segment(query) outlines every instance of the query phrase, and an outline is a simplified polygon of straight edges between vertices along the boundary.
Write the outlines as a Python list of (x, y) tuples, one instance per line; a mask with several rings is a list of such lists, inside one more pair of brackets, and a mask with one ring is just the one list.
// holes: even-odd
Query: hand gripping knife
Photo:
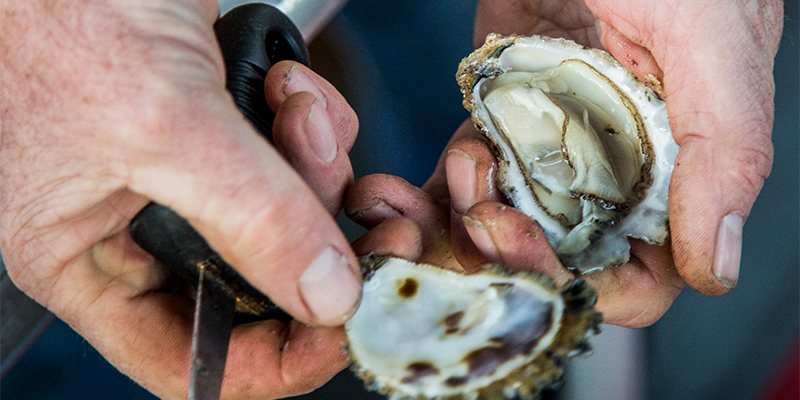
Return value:
[[(290, 317), (244, 279), (212, 249), (198, 232), (184, 219), (167, 207), (151, 202), (132, 219), (130, 232), (135, 242), (160, 262), (192, 284), (196, 291), (196, 301), (194, 314), (188, 398), (192, 400), (218, 400), (220, 395), (231, 330), (234, 323), (264, 319), (276, 319), (288, 321)], [(260, 3), (251, 3), (234, 8), (217, 21), (214, 27), (224, 58), (226, 70), (226, 87), (233, 97), (237, 106), (258, 132), (268, 140), (272, 141), (272, 125), (274, 117), (267, 106), (264, 93), (264, 82), (268, 69), (278, 61), (293, 60), (308, 65), (308, 53), (301, 33), (288, 17), (275, 7)]]

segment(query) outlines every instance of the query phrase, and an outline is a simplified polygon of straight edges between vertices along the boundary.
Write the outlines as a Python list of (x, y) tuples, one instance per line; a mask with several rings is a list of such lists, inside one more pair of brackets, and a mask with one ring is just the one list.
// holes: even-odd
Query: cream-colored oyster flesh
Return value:
[(605, 52), (580, 46), (570, 41), (537, 36), (528, 37), (489, 35), (484, 45), (462, 61), (457, 77), (464, 96), (464, 105), (471, 113), (475, 124), (493, 143), (500, 165), (498, 184), (514, 205), (540, 223), (554, 249), (566, 266), (585, 273), (628, 262), (630, 249), (628, 236), (663, 245), (668, 235), (667, 190), (678, 147), (672, 138), (664, 102), (651, 90)]
[(593, 308), (596, 297), (594, 290), (579, 280), (557, 289), (549, 278), (529, 273), (510, 273), (499, 266), (490, 266), (475, 274), (466, 275), (423, 264), (417, 264), (397, 258), (366, 258), (361, 261), (366, 271), (362, 301), (358, 310), (345, 326), (355, 372), (366, 381), (369, 388), (380, 391), (394, 399), (502, 399), (511, 398), (532, 399), (542, 389), (558, 381), (563, 371), (563, 359), (588, 349), (587, 338), (597, 332), (601, 317)]

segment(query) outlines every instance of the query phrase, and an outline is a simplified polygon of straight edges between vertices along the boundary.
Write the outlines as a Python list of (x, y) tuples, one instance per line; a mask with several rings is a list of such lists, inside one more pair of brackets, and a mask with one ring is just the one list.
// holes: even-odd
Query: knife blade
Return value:
[(199, 267), (199, 276), (196, 302), (194, 316), (192, 342), (191, 346), (190, 379), (188, 396), (189, 400), (215, 400), (219, 398), (227, 355), (228, 346), (232, 327), (236, 301), (217, 278), (213, 276), (213, 265), (201, 265)]
[[(231, 331), (237, 320), (246, 321), (266, 319), (292, 320), (268, 298), (252, 286), (218, 255), (189, 223), (168, 207), (151, 202), (133, 218), (130, 227), (131, 236), (137, 244), (163, 264), (196, 287), (188, 396), (189, 400), (218, 400), (220, 396)], [(218, 20), (214, 28), (226, 65), (226, 87), (231, 94), (238, 108), (258, 132), (268, 140), (272, 140), (272, 122), (274, 118), (266, 103), (264, 92), (264, 83), (267, 72), (272, 65), (283, 60), (293, 60), (308, 65), (308, 54), (302, 35), (294, 24), (277, 8), (261, 3), (253, 3), (240, 6), (228, 12)]]

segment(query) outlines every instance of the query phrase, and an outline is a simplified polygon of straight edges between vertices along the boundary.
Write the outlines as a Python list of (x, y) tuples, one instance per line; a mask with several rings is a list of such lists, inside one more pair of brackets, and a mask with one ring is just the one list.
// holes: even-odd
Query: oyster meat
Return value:
[(557, 289), (549, 278), (531, 273), (511, 273), (499, 266), (489, 266), (472, 275), (465, 275), (435, 267), (395, 258), (366, 258), (362, 259), (365, 278), (362, 301), (359, 309), (345, 326), (355, 373), (367, 382), (368, 388), (379, 391), (394, 400), (409, 399), (532, 399), (542, 389), (559, 381), (563, 371), (563, 360), (588, 349), (587, 339), (598, 332), (601, 316), (593, 308), (596, 297), (595, 290), (579, 279)]
[(649, 243), (664, 244), (668, 235), (667, 191), (678, 147), (672, 137), (664, 102), (651, 90), (604, 51), (586, 48), (568, 40), (543, 37), (503, 37), (492, 33), (484, 45), (462, 61), (457, 76), (464, 98), (464, 105), (471, 113), (474, 123), (491, 140), (499, 162), (498, 185), (516, 207), (539, 222), (555, 251), (566, 266), (584, 273), (628, 262), (630, 249), (628, 237), (641, 239)]

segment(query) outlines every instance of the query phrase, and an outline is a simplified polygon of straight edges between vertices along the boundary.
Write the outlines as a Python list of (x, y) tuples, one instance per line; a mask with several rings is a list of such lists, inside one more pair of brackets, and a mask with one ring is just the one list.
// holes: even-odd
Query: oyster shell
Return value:
[(361, 259), (366, 274), (362, 302), (357, 312), (345, 325), (355, 373), (367, 382), (368, 388), (379, 391), (393, 399), (479, 399), (534, 398), (540, 390), (558, 381), (563, 371), (563, 359), (588, 350), (587, 338), (597, 333), (601, 317), (593, 308), (596, 297), (594, 290), (580, 279), (556, 289), (549, 278), (531, 273), (511, 273), (496, 265), (487, 267), (475, 274), (465, 275), (424, 264), (417, 264), (397, 258), (368, 258)]
[(628, 262), (630, 249), (627, 237), (642, 239), (651, 244), (664, 244), (668, 235), (667, 191), (678, 147), (673, 140), (664, 104), (655, 93), (626, 70), (606, 52), (581, 46), (567, 40), (542, 37), (503, 37), (492, 33), (484, 45), (462, 61), (457, 76), (464, 98), (464, 106), (471, 112), (474, 123), (492, 142), (500, 164), (498, 185), (516, 207), (539, 222), (554, 249), (566, 266), (584, 273)]

